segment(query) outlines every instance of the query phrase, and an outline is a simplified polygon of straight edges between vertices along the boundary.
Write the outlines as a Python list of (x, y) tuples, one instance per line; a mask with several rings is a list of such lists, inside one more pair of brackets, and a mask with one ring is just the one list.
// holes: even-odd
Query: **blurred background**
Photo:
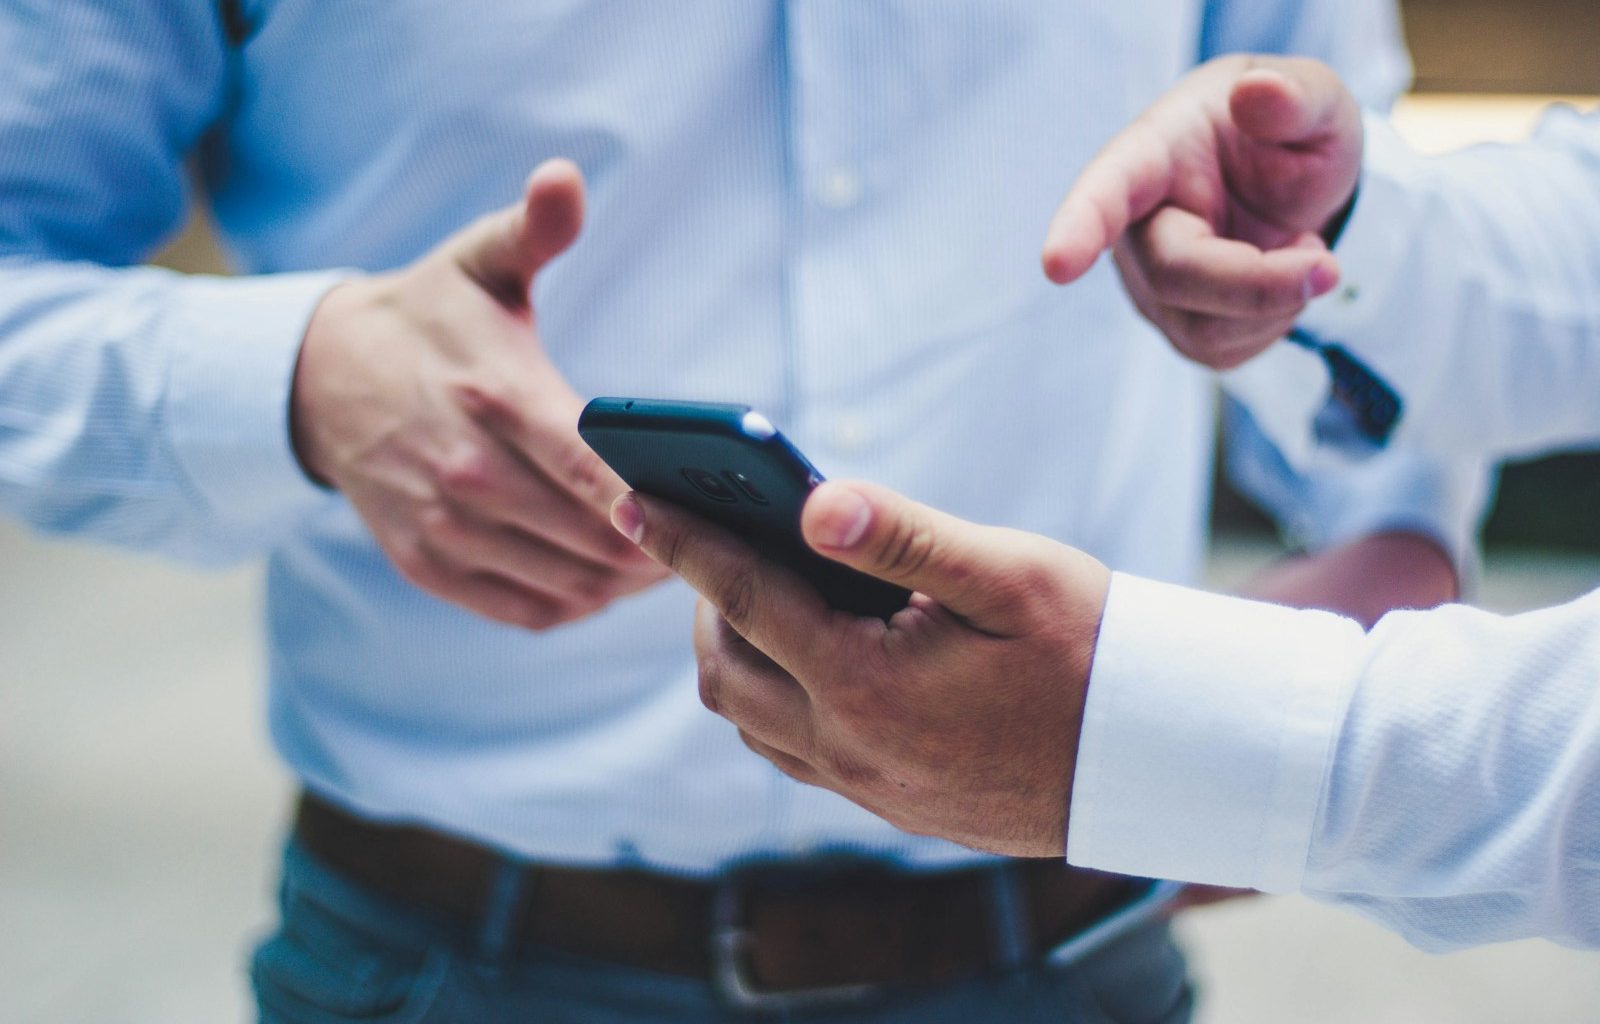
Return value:
[[(199, 1024), (250, 1019), (244, 967), (250, 943), (268, 926), (275, 864), (291, 788), (266, 746), (261, 682), (260, 573), (254, 568), (203, 576), (108, 551), (35, 538), (0, 523), (0, 904), (0, 1022)], [(1531, 941), (1438, 958), (1424, 955), (1354, 916), (1299, 899), (1260, 899), (1192, 913), (1182, 924), (1204, 992), (1201, 1021), (1210, 1024), (1600, 1022), (1600, 958)], [(1433, 150), (1525, 135), (1552, 98), (1593, 106), (1600, 93), (1600, 23), (1594, 0), (1406, 0), (1407, 29), (1418, 67), (1417, 90), (1396, 116), (1415, 144)], [(1571, 455), (1508, 468), (1489, 528), (1484, 604), (1509, 612), (1562, 601), (1600, 584), (1600, 455)], [(1279, 554), (1276, 538), (1247, 504), (1227, 492), (1218, 501), (1212, 583), (1231, 586)], [(161, 260), (188, 271), (222, 269), (200, 217)]]

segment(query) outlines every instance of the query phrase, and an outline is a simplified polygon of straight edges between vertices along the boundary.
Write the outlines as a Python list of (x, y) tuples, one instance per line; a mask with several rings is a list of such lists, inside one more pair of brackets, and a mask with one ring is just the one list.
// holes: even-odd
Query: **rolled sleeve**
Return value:
[(1330, 758), (1358, 670), (1363, 633), (1358, 624), (1335, 615), (1217, 596), (1116, 573), (1113, 580), (1093, 666), (1074, 779), (1067, 844), (1068, 860), (1075, 865), (1122, 873), (1281, 892), (1297, 891), (1303, 878)]

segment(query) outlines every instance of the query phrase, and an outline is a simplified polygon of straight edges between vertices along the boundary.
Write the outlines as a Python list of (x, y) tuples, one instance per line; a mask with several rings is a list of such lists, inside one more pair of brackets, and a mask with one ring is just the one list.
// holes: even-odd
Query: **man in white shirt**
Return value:
[[(828, 483), (810, 498), (802, 526), (817, 551), (920, 592), (912, 607), (886, 623), (833, 614), (794, 576), (759, 564), (739, 542), (666, 505), (635, 495), (613, 507), (615, 524), (707, 595), (695, 630), (704, 702), (740, 725), (745, 742), (796, 778), (840, 792), (901, 826), (989, 849), (1212, 884), (1306, 893), (1358, 909), (1431, 950), (1537, 935), (1575, 946), (1600, 946), (1600, 591), (1562, 608), (1505, 618), (1463, 607), (1389, 614), (1370, 632), (1336, 615), (1208, 595), (1109, 571), (1092, 557), (1040, 537), (965, 523), (868, 484)], [(1600, 439), (1600, 124), (1557, 112), (1534, 144), (1429, 160), (1410, 154), (1374, 120), (1363, 165), (1362, 118), (1335, 75), (1315, 64), (1234, 58), (1198, 70), (1102, 153), (1064, 204), (1045, 247), (1047, 273), (1073, 280), (1109, 245), (1142, 310), (1188, 355), (1230, 367), (1272, 345), (1294, 322), (1317, 323), (1335, 343), (1377, 365), (1410, 407), (1400, 430), (1431, 443), (1498, 453)], [(1290, 443), (1315, 457), (1311, 412), (1327, 380), (1266, 362), (1243, 384), (1257, 389)], [(1359, 296), (1306, 312), (1312, 294), (1331, 292), (1342, 270)], [(1324, 244), (1347, 217), (1336, 261)]]
[[(1219, 58), (1191, 73), (1096, 156), (1056, 213), (1045, 244), (1045, 272), (1060, 284), (1078, 280), (1109, 247), (1134, 302), (1183, 354), (1221, 371), (1248, 364), (1223, 379), (1300, 465), (1321, 462), (1308, 415), (1327, 394), (1326, 377), (1307, 350), (1274, 343), (1295, 328), (1297, 341), (1337, 345), (1361, 359), (1404, 399), (1395, 436), (1433, 449), (1504, 457), (1593, 442), (1600, 436), (1600, 404), (1592, 400), (1600, 314), (1600, 115), (1556, 106), (1527, 145), (1486, 145), (1435, 158), (1413, 153), (1382, 116), (1366, 113), (1331, 69), (1317, 62), (1260, 56)], [(1337, 259), (1323, 235), (1337, 236)]]

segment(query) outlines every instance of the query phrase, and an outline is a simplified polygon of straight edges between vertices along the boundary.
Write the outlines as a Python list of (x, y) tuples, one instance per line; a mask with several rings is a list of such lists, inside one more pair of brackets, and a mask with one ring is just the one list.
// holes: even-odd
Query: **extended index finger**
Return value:
[(1145, 119), (1125, 129), (1108, 143), (1083, 171), (1055, 213), (1047, 231), (1042, 258), (1046, 275), (1057, 284), (1068, 284), (1086, 273), (1102, 253), (1114, 245), (1130, 225), (1144, 218), (1168, 197), (1172, 169), (1170, 151)]
[(834, 625), (834, 617), (818, 593), (790, 570), (764, 558), (727, 531), (675, 505), (635, 492), (621, 497), (612, 507), (613, 524), (652, 557), (678, 574), (712, 604), (733, 629), (803, 684), (829, 644), (820, 641)]

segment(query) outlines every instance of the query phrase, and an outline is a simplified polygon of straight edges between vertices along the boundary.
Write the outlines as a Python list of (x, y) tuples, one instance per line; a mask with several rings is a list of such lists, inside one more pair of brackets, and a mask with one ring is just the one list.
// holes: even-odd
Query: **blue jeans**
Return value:
[(464, 934), (337, 876), (292, 843), (285, 857), (279, 930), (257, 948), (251, 968), (262, 1024), (430, 1024), (459, 1021), (480, 1024), (678, 1024), (682, 1022), (766, 1022), (782, 1020), (820, 1024), (1018, 1024), (1074, 1022), (1089, 1024), (1180, 1024), (1190, 1019), (1192, 999), (1183, 958), (1163, 924), (1144, 926), (1068, 968), (1028, 967), (1014, 972), (920, 990), (887, 992), (865, 1004), (776, 1014), (733, 1010), (707, 982), (524, 949), (513, 956), (497, 950), (493, 936)]

